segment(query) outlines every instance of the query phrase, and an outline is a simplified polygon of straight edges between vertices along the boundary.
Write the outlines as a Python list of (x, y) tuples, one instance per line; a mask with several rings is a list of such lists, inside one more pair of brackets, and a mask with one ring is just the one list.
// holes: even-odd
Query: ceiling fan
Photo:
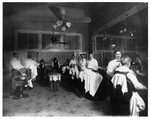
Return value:
[(53, 32), (51, 38), (50, 36), (51, 43), (55, 45), (58, 44), (68, 44), (66, 42), (62, 42), (58, 39), (55, 37), (54, 33), (54, 29), (53, 27)]
[[(89, 17), (80, 17), (82, 16), (78, 17), (74, 17), (70, 16), (67, 14), (67, 10), (61, 6), (60, 7), (55, 5), (50, 5), (52, 6), (48, 6), (48, 7), (57, 18), (59, 20), (55, 21), (56, 23), (52, 26), (56, 29), (57, 27), (61, 27), (61, 30), (64, 31), (65, 31), (71, 27), (71, 23), (73, 22), (82, 23), (89, 23), (91, 22), (91, 18)], [(52, 22), (50, 21), (44, 21), (47, 22)]]
[(54, 33), (50, 39), (52, 44), (56, 45), (57, 44), (68, 44), (66, 42), (62, 42), (54, 36)]
[(64, 7), (60, 6), (61, 7), (54, 5), (50, 6), (48, 6), (49, 8), (57, 18), (61, 21), (63, 20), (64, 21), (78, 22), (83, 23), (90, 23), (91, 22), (91, 18), (89, 17), (77, 17), (79, 18), (72, 17), (68, 15), (67, 16), (67, 11)]

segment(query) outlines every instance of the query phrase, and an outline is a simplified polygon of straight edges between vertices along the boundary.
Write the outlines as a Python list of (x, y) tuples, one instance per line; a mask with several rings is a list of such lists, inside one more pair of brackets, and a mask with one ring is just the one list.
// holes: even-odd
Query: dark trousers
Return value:
[(44, 86), (45, 84), (44, 73), (44, 69), (42, 68), (40, 68), (38, 72), (39, 82), (40, 85)]
[(111, 86), (110, 88), (111, 82), (111, 78), (108, 78), (108, 77), (105, 70), (99, 70), (99, 74), (102, 75), (103, 79), (95, 95), (95, 97), (99, 99), (99, 100), (103, 100), (106, 99), (107, 96), (110, 96)]
[(59, 91), (59, 82), (61, 81), (51, 81), (50, 84), (50, 90), (53, 91)]

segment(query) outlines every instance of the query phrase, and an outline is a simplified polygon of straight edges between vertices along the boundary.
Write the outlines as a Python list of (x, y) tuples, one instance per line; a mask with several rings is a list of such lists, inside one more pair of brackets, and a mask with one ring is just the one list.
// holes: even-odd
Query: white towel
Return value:
[(143, 110), (145, 109), (145, 104), (143, 100), (139, 95), (137, 92), (133, 92), (133, 94), (130, 100), (130, 115), (133, 116), (139, 116), (139, 113)]
[(90, 92), (89, 92), (94, 98), (94, 96), (96, 93), (98, 89), (103, 78), (99, 73), (91, 72), (94, 74), (92, 76), (94, 77), (91, 77), (90, 82)]
[(125, 75), (123, 74), (115, 74), (112, 79), (113, 80), (111, 80), (115, 88), (116, 88), (117, 85), (121, 85), (122, 87), (122, 92), (123, 94), (127, 92), (128, 92), (127, 84), (127, 80)]
[(89, 94), (93, 96), (93, 98), (96, 93), (98, 89), (103, 78), (99, 73), (96, 73), (88, 69), (85, 70), (81, 73), (80, 74), (81, 81), (83, 81), (84, 79), (85, 83), (84, 87), (85, 89), (85, 93), (89, 91)]
[(58, 74), (50, 74), (49, 77), (49, 81), (60, 81), (61, 80), (61, 76), (58, 72)]
[(66, 71), (66, 67), (62, 67), (62, 72), (65, 73)]

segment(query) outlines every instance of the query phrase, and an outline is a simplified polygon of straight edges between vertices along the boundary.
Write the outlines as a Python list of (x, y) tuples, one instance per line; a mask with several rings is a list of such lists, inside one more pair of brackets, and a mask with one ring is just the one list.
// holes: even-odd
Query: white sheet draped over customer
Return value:
[(93, 58), (93, 54), (90, 54), (90, 61), (89, 59), (88, 64), (87, 68), (86, 68), (82, 71), (81, 71), (79, 76), (81, 80), (82, 83), (83, 79), (85, 83), (84, 84), (85, 92), (86, 94), (89, 90), (89, 94), (93, 96), (93, 98), (96, 93), (101, 83), (103, 78), (99, 73), (95, 72), (96, 70), (97, 72), (98, 67), (98, 63), (96, 59)]
[(85, 71), (80, 72), (79, 78), (80, 76), (82, 82), (84, 79), (85, 83), (84, 84), (85, 92), (86, 94), (89, 90), (89, 94), (93, 96), (93, 98), (96, 93), (102, 81), (103, 77), (98, 73), (92, 71), (88, 69), (83, 70)]
[(28, 82), (28, 85), (31, 87), (33, 87), (32, 80), (34, 80), (36, 78), (37, 74), (37, 68), (39, 65), (40, 64), (35, 61), (31, 59), (25, 59), (24, 64), (25, 69), (26, 68), (30, 68), (31, 70), (31, 78)]

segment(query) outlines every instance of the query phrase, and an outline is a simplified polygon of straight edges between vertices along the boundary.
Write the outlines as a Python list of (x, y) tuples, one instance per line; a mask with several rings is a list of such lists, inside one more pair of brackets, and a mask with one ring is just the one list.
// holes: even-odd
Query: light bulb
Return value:
[(111, 48), (114, 48), (115, 46), (115, 44), (113, 44), (112, 43)]
[(127, 32), (127, 30), (128, 29), (124, 28), (124, 32)]
[(131, 33), (131, 37), (132, 36), (135, 34)]
[(104, 37), (103, 40), (106, 40), (107, 38), (108, 37)]
[(120, 30), (120, 33), (123, 33), (123, 30)]
[(60, 28), (62, 29), (60, 30), (65, 31), (66, 29), (66, 27), (64, 26)]
[(71, 22), (67, 22), (66, 25), (69, 29), (71, 26)]

